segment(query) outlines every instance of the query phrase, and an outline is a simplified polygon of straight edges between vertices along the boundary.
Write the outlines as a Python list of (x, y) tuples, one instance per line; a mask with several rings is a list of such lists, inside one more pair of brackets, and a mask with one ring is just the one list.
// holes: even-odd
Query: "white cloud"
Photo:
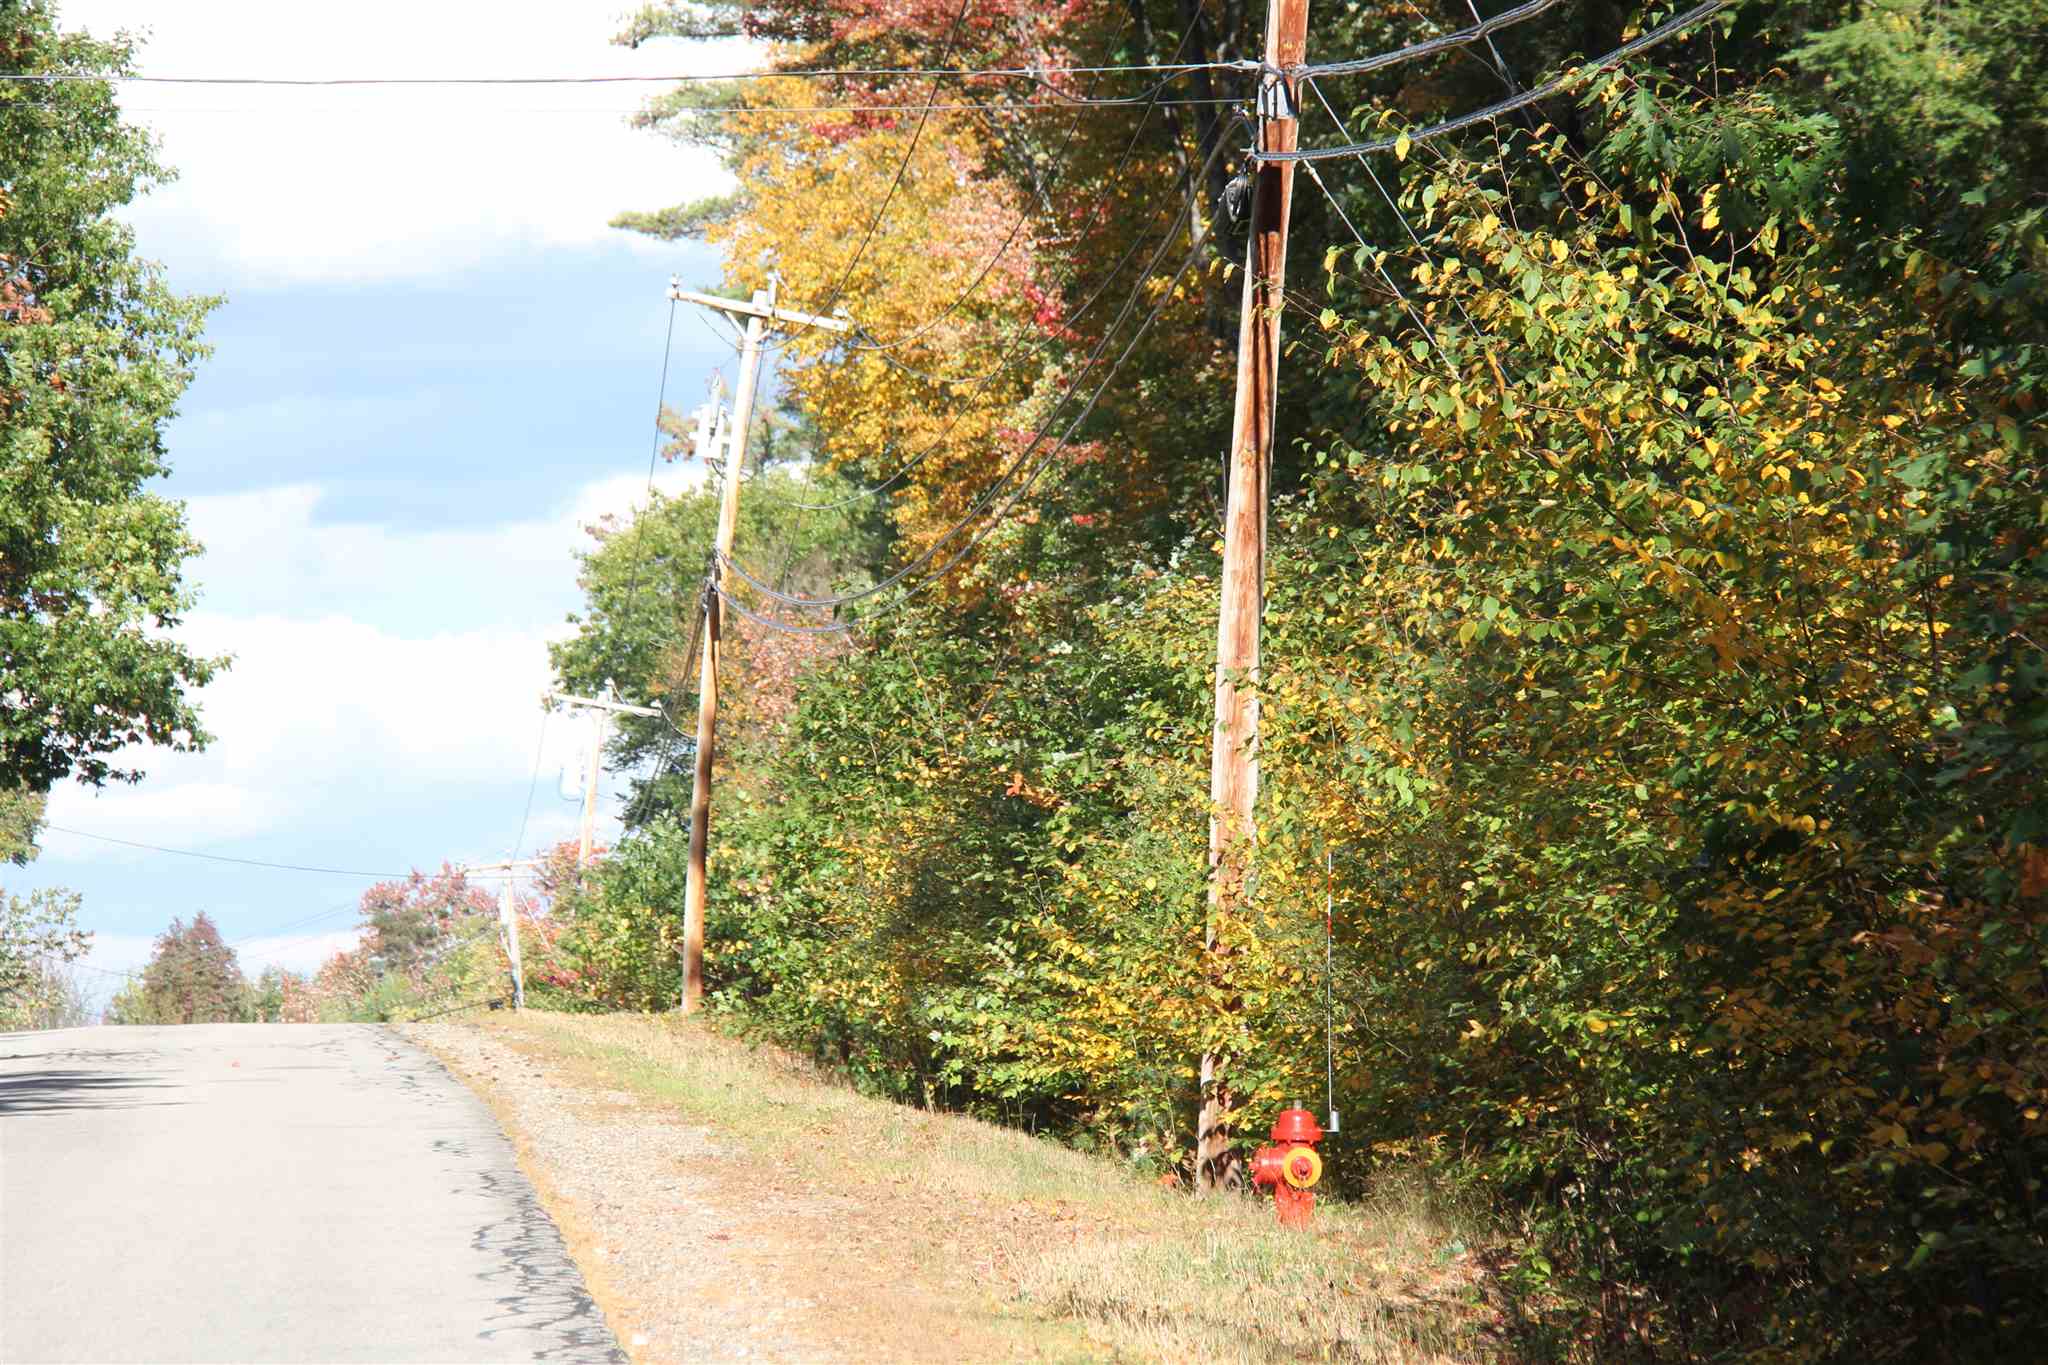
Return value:
[[(620, 209), (658, 206), (722, 191), (730, 182), (712, 156), (627, 127), (623, 119), (661, 84), (291, 88), (131, 85), (122, 91), (124, 109), (162, 135), (164, 158), (180, 178), (144, 200), (134, 213), (146, 254), (230, 265), (241, 282), (433, 277), (532, 247), (639, 239), (605, 226)], [(745, 43), (656, 43), (635, 52), (609, 44), (627, 0), (364, 0), (342, 11), (276, 5), (273, 0), (67, 0), (64, 22), (99, 34), (126, 28), (146, 37), (137, 65), (142, 74), (306, 78), (683, 74), (743, 70), (759, 51)]]
[[(273, 835), (237, 854), (290, 862), (293, 839), (341, 819), (372, 819), (364, 792), (525, 786), (544, 724), (538, 700), (550, 681), (546, 644), (567, 634), (560, 603), (573, 602), (569, 557), (584, 525), (608, 510), (625, 513), (645, 495), (644, 480), (609, 480), (586, 486), (555, 516), (482, 528), (407, 531), (381, 525), (317, 522), (323, 490), (306, 484), (190, 501), (191, 519), (208, 547), (196, 577), (222, 584), (233, 609), (196, 610), (182, 624), (179, 637), (201, 654), (231, 654), (234, 664), (201, 693), (201, 706), (215, 742), (200, 755), (147, 751), (126, 758), (147, 769), (147, 781), (96, 791), (69, 784), (52, 793), (49, 821), (106, 837), (197, 850)], [(555, 772), (576, 753), (578, 726), (559, 713), (548, 722), (527, 849), (573, 835), (576, 816), (557, 805)], [(501, 617), (475, 626), (396, 626), (393, 603), (424, 597), (466, 613), (497, 604)], [(153, 856), (52, 830), (44, 842), (48, 861), (124, 861)], [(664, 469), (661, 484), (678, 491), (702, 479), (701, 465)], [(448, 856), (498, 857), (502, 849), (453, 849)], [(335, 792), (349, 792), (351, 804), (335, 809)]]
[[(327, 490), (316, 484), (285, 485), (244, 493), (195, 497), (187, 501), (188, 522), (206, 550), (188, 574), (211, 612), (303, 614), (311, 607), (394, 625), (453, 603), (467, 621), (482, 625), (560, 620), (560, 606), (573, 601), (573, 551), (589, 546), (584, 530), (609, 514), (625, 522), (646, 499), (647, 479), (624, 475), (593, 482), (575, 492), (566, 510), (542, 517), (492, 525), (410, 529), (381, 523), (321, 521)], [(701, 462), (661, 464), (652, 486), (671, 497), (702, 486), (706, 473)]]

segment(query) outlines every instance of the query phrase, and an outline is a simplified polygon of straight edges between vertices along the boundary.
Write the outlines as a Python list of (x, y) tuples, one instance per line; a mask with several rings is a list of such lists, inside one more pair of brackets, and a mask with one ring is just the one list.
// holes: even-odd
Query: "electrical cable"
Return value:
[[(252, 867), (326, 875), (360, 877), (381, 880), (407, 880), (419, 874), (417, 870), (399, 873), (302, 865), (243, 858), (168, 847), (103, 835), (46, 823), (43, 828), (51, 831), (157, 853)], [(497, 877), (480, 878), (491, 881)]]
[[(1381, 180), (1367, 157), (1360, 153), (1358, 159), (1417, 252), (1426, 254), (1427, 249), (1398, 203)], [(1411, 319), (1421, 330), (1444, 365), (1446, 374), (1455, 378), (1458, 371), (1434, 333), (1418, 315), (1382, 265), (1375, 259), (1374, 264), (1381, 277), (1401, 300)], [(1333, 210), (1363, 248), (1372, 250), (1317, 171), (1314, 162), (1305, 162), (1304, 167), (1329, 201)], [(1452, 294), (1451, 303), (1472, 333), (1483, 342), (1495, 341), (1473, 318), (1460, 298)], [(1350, 138), (1343, 121), (1315, 81), (1309, 80), (1307, 84), (1342, 136)], [(1674, 407), (1668, 400), (1654, 394), (1652, 400), (1668, 408)], [(1571, 154), (1590, 174), (1596, 174), (1576, 153)], [(1495, 379), (1504, 386), (1507, 380), (1495, 365)], [(1602, 343), (1619, 356), (1621, 352), (1603, 336)], [(1513, 77), (1502, 70), (1502, 79), (1513, 85)], [(1568, 194), (1562, 202), (1572, 203)], [(1575, 209), (1583, 220), (1584, 211)]]
[[(843, 297), (847, 285), (872, 242), (900, 187), (929, 122), (933, 104), (938, 96), (939, 82), (936, 78), (889, 187), (826, 304), (809, 310), (819, 316), (830, 316)], [(973, 0), (962, 0), (943, 42), (943, 50), (950, 53)]]
[[(1189, 97), (1158, 99), (1138, 96), (1089, 102), (1048, 101), (947, 102), (930, 105), (932, 112), (1022, 113), (1043, 110), (1079, 111), (1152, 106), (1163, 108), (1244, 104), (1239, 97)], [(810, 116), (845, 113), (888, 113), (920, 111), (927, 106), (914, 103), (869, 103), (788, 106), (778, 105), (729, 105), (696, 107), (676, 112), (692, 116), (740, 117), (745, 116)], [(589, 115), (637, 119), (645, 113), (643, 108), (536, 107), (476, 109), (477, 115), (495, 118), (506, 115)], [(272, 112), (259, 106), (124, 106), (126, 113), (209, 114), (244, 117), (256, 112)], [(344, 106), (300, 106), (293, 113), (345, 113), (353, 116), (361, 112)]]
[(88, 83), (309, 88), (330, 87), (440, 87), (563, 86), (660, 83), (707, 84), (777, 78), (806, 79), (862, 79), (895, 77), (972, 78), (1023, 78), (1043, 84), (1046, 76), (1102, 74), (1163, 73), (1175, 77), (1201, 71), (1257, 71), (1258, 62), (1226, 62), (1222, 63), (1104, 65), (1100, 66), (983, 68), (935, 67), (797, 68), (739, 72), (510, 77), (379, 77), (301, 78), (227, 76), (208, 77), (86, 72), (0, 73), (0, 82), (43, 84)]
[[(1011, 465), (989, 484), (970, 509), (966, 517), (931, 542), (924, 551), (903, 566), (867, 588), (826, 598), (802, 598), (779, 592), (729, 555), (721, 559), (759, 592), (786, 605), (815, 609), (846, 605), (885, 592), (937, 557), (945, 544), (979, 519), (981, 513), (1040, 447), (1063, 411), (1135, 306), (1143, 281), (1180, 231), (1180, 223), (1192, 220), (1193, 205), (1187, 204), (1176, 218), (1174, 225), (1139, 275), (1140, 286), (1134, 289), (1032, 439)], [(1206, 242), (1206, 229), (1197, 237)]]
[(529, 781), (529, 786), (518, 834), (512, 847), (510, 857), (514, 859), (518, 858), (529, 824), (536, 793), (539, 774), (545, 753), (547, 733), (552, 711), (545, 708), (542, 713), (541, 727)]
[[(967, 413), (968, 405), (997, 377), (1017, 367), (1019, 361), (1007, 360), (976, 379), (967, 403), (958, 407), (946, 426), (915, 455), (884, 480), (830, 503), (814, 504), (797, 502), (769, 493), (787, 506), (809, 511), (832, 511), (886, 490), (920, 466), (941, 447)], [(1069, 330), (1094, 308), (1136, 253), (1148, 239), (1148, 230), (1133, 235), (1131, 242), (1082, 303), (1059, 319), (1059, 330)], [(1036, 343), (1031, 350), (1041, 357), (1060, 341), (1056, 334)], [(1127, 163), (1136, 146), (1135, 133), (1119, 162), (1117, 170)], [(1201, 169), (1204, 174), (1224, 148), (1220, 140)], [(1147, 230), (1165, 208), (1163, 203), (1146, 224)], [(1177, 223), (1165, 240), (1170, 241), (1177, 230)], [(901, 366), (884, 353), (884, 361)]]
[(226, 946), (233, 947), (284, 932), (290, 929), (345, 913), (354, 913), (360, 910), (360, 902), (350, 902), (345, 904), (328, 908), (254, 934), (245, 935), (227, 942)]
[[(948, 307), (935, 316), (891, 339), (874, 338), (870, 343), (850, 342), (849, 349), (884, 352), (894, 350), (927, 334), (955, 313), (981, 286), (1014, 244), (1028, 219), (1021, 211), (1009, 233), (974, 278)], [(1079, 120), (1070, 123), (1066, 136), (1052, 157), (1056, 172), (1049, 178), (1042, 175), (1034, 177), (1033, 196), (1042, 202), (1068, 166), (1068, 153), (1080, 126)], [(1149, 103), (1122, 155), (1107, 178), (1113, 183), (1126, 165), (1155, 109)], [(1183, 31), (1172, 57), (1178, 59), (1193, 35), (1193, 26)], [(1119, 41), (1132, 22), (1126, 17), (1124, 25), (1111, 39), (1112, 43)], [(1155, 100), (1164, 84), (1154, 86), (1152, 93)]]
[(1291, 78), (1311, 78), (1364, 73), (1467, 46), (1483, 39), (1491, 43), (1491, 34), (1554, 8), (1561, 0), (1527, 0), (1527, 2), (1478, 23), (1473, 27), (1448, 33), (1396, 50), (1339, 62), (1296, 65), (1284, 73)]
[(49, 967), (65, 970), (75, 969), (123, 980), (129, 980), (143, 974), (143, 968), (116, 970), (97, 967), (88, 963), (74, 959), (68, 960), (53, 954), (41, 953), (33, 955)]
[[(269, 945), (265, 950), (257, 952), (239, 951), (238, 956), (275, 966), (288, 951), (326, 938), (328, 933), (342, 931), (323, 931), (294, 937)], [(254, 940), (246, 939), (238, 942), (245, 943)]]
[(1258, 163), (1301, 163), (1381, 152), (1403, 145), (1423, 142), (1478, 124), (1542, 101), (1626, 59), (1681, 34), (1725, 9), (1731, 0), (1709, 0), (1600, 57), (1584, 64), (1544, 85), (1461, 116), (1419, 129), (1380, 139), (1337, 146), (1279, 151), (1249, 150), (1248, 155)]
[(1333, 1133), (1339, 1131), (1340, 1123), (1334, 1102), (1334, 1060), (1333, 927), (1334, 885), (1334, 866), (1333, 851), (1326, 844), (1326, 912), (1325, 917), (1326, 939), (1325, 981), (1326, 1029), (1326, 1129)]
[[(1362, 248), (1373, 256), (1373, 265), (1382, 280), (1398, 299), (1411, 320), (1422, 333), (1445, 366), (1448, 373), (1455, 375), (1457, 371), (1432, 329), (1420, 315), (1353, 222), (1312, 161), (1303, 164), (1310, 177), (1321, 191), (1342, 223)], [(1361, 154), (1360, 161), (1418, 250), (1422, 249), (1421, 242), (1367, 159)], [(1307, 80), (1307, 85), (1339, 130), (1340, 136), (1349, 136), (1341, 119), (1323, 96), (1315, 81)], [(1462, 302), (1454, 299), (1454, 303), (1476, 335), (1485, 335), (1465, 312)]]
[(634, 526), (636, 558), (622, 605), (629, 616), (639, 587), (639, 579), (645, 567), (645, 512), (653, 506), (655, 476), (662, 443), (661, 419), (666, 408), (666, 388), (670, 371), (674, 326), (679, 300), (671, 295), (666, 329), (646, 480), (645, 498), (642, 512), (635, 515)]
[[(1026, 221), (1020, 216), (1009, 237), (990, 259), (975, 280), (961, 296), (938, 317), (902, 336), (886, 341), (876, 338), (866, 345), (851, 342), (848, 349), (865, 350), (884, 350), (905, 344), (929, 330), (964, 303), (993, 269)], [(1158, 82), (1144, 95), (1111, 101), (1081, 101), (1077, 107), (1087, 107), (1098, 104), (1108, 104), (1128, 106), (1142, 105), (1146, 111), (1117, 168), (1119, 172), (1128, 159), (1153, 110), (1164, 105), (1189, 103), (1242, 105), (1244, 100), (1236, 98), (1214, 98), (1168, 101), (1159, 99), (1161, 91), (1168, 82)], [(830, 298), (824, 306), (812, 306), (810, 311), (822, 314), (834, 311), (843, 295), (845, 286), (869, 244), (869, 239), (864, 239), (862, 246), (856, 252)], [(778, 329), (772, 329), (775, 333), (767, 344), (772, 348), (778, 349), (793, 342), (798, 333), (794, 328), (785, 333)], [(912, 143), (898, 172), (898, 178), (891, 188), (892, 197), (903, 173), (909, 163), (909, 153), (915, 151), (916, 137)], [(1070, 124), (1066, 143), (1071, 143), (1079, 124)], [(1046, 181), (1035, 182), (1034, 188), (1042, 194)], [(1001, 111), (1004, 105), (981, 106), (986, 110)], [(1184, 33), (1181, 42), (1183, 48), (1190, 34)], [(880, 223), (881, 216), (878, 212), (875, 222)], [(976, 106), (958, 106), (962, 108), (972, 108)], [(1176, 56), (1182, 48), (1176, 47)], [(935, 109), (944, 106), (931, 106)]]
[[(1154, 306), (1062, 436), (1042, 457), (982, 530), (967, 541), (958, 551), (932, 572), (905, 590), (905, 597), (942, 578), (996, 528), (1023, 497), (1027, 495), (1054, 456), (1093, 411), (1103, 392), (1165, 307), (1173, 298), (1180, 282), (1207, 248), (1208, 229), (1196, 233), (1190, 252)], [(812, 627), (780, 622), (748, 611), (721, 588), (718, 596), (749, 619), (774, 629), (797, 634), (827, 633), (852, 628), (851, 622)], [(795, 605), (815, 605), (810, 599), (800, 599)], [(746, 577), (744, 570), (734, 563), (733, 567)]]
[(416, 1023), (469, 1009), (487, 1006), (500, 1007), (507, 1003), (505, 996), (480, 998), (429, 1013), (416, 1015), (412, 1018), (401, 1022)]

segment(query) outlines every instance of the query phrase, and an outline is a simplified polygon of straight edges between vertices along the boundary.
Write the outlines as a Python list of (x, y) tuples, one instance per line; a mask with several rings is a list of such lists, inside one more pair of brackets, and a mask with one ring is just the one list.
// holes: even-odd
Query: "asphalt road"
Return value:
[(624, 1361), (491, 1113), (431, 1058), (377, 1025), (219, 1025), (176, 1028), (107, 1027), (0, 1035), (0, 1362), (411, 1362)]

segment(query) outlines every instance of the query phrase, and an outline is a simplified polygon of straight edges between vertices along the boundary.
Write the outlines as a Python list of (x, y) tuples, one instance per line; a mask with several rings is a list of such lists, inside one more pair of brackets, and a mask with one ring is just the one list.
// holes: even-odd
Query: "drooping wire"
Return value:
[[(939, 82), (936, 78), (889, 187), (824, 306), (809, 310), (821, 316), (829, 316), (843, 298), (846, 287), (867, 251), (899, 190), (929, 121), (939, 90)], [(943, 41), (943, 50), (950, 54), (973, 0), (962, 0)]]
[(1528, 0), (1523, 4), (1505, 11), (1470, 28), (1440, 35), (1396, 50), (1338, 62), (1298, 65), (1284, 74), (1297, 79), (1365, 73), (1459, 48), (1484, 39), (1491, 46), (1491, 34), (1536, 16), (1554, 7), (1561, 0)]
[[(914, 583), (902, 594), (905, 598), (942, 579), (997, 528), (1022, 499), (1027, 496), (1054, 457), (1092, 413), (1104, 391), (1164, 309), (1173, 300), (1180, 283), (1207, 248), (1208, 228), (1195, 234), (1191, 250), (1151, 310), (1058, 441), (1048, 448), (985, 526), (931, 572)], [(856, 622), (837, 622), (815, 626), (790, 624), (753, 613), (720, 588), (720, 599), (749, 619), (770, 628), (797, 634), (820, 634), (852, 629)], [(726, 560), (755, 588), (762, 586), (735, 563)], [(792, 605), (815, 606), (817, 599), (798, 599)]]
[[(977, 112), (1003, 114), (1057, 111), (1088, 112), (1154, 105), (1164, 108), (1242, 104), (1237, 97), (1193, 97), (1152, 100), (1142, 97), (1080, 104), (1057, 101), (949, 102), (930, 105), (933, 113)], [(869, 103), (813, 105), (737, 105), (694, 108), (685, 111), (690, 117), (810, 117), (833, 114), (908, 113), (925, 109), (923, 104)], [(641, 115), (641, 109), (530, 106), (513, 108), (480, 108), (477, 113), (494, 119), (505, 115), (586, 115), (619, 118)], [(208, 114), (246, 117), (262, 106), (124, 105), (124, 112), (139, 114)], [(343, 106), (297, 106), (295, 113), (357, 113)], [(437, 112), (437, 118), (447, 119), (446, 112)]]
[(1599, 57), (1583, 64), (1544, 85), (1437, 124), (1370, 141), (1334, 146), (1280, 151), (1252, 150), (1250, 156), (1260, 163), (1309, 162), (1389, 151), (1405, 144), (1421, 143), (1491, 120), (1549, 98), (1637, 54), (1685, 32), (1726, 8), (1730, 0), (1709, 0)]
[(253, 934), (248, 934), (226, 942), (226, 946), (235, 947), (284, 932), (297, 927), (343, 914), (357, 912), (360, 908), (360, 902), (350, 902), (342, 905), (330, 907)]
[(52, 824), (44, 824), (43, 829), (88, 839), (163, 854), (208, 861), (267, 869), (325, 875), (359, 877), (380, 880), (407, 880), (418, 871), (389, 872), (284, 863), (222, 855), (164, 846), (99, 834)]
[[(893, 338), (848, 341), (849, 349), (885, 352), (896, 350), (928, 334), (956, 312), (976, 293), (1015, 243), (1028, 219), (1023, 213), (1019, 213), (1008, 234), (973, 279), (949, 305), (939, 313)], [(1069, 165), (1069, 152), (1080, 126), (1079, 119), (1070, 121), (1066, 136), (1053, 156), (1053, 175), (1035, 175), (1031, 195), (1042, 202)], [(1112, 183), (1128, 163), (1155, 110), (1154, 105), (1148, 104), (1124, 151), (1109, 177)], [(1194, 25), (1189, 25), (1184, 30), (1172, 55), (1176, 59), (1182, 55), (1193, 35)], [(1128, 17), (1111, 42), (1119, 42), (1132, 23)], [(1164, 87), (1156, 85), (1151, 93), (1155, 102)]]
[(545, 753), (547, 734), (552, 711), (543, 709), (541, 727), (529, 780), (529, 785), (518, 833), (516, 837), (509, 856), (514, 859), (518, 859), (529, 824), (537, 789), (538, 779)]
[[(1059, 92), (1043, 78), (1058, 75), (1161, 73), (1176, 77), (1202, 71), (1257, 71), (1257, 62), (1214, 62), (1210, 63), (991, 68), (931, 67), (797, 68), (739, 72), (510, 77), (383, 77), (293, 78), (250, 76), (169, 76), (123, 73), (52, 72), (48, 73), (0, 73), (0, 82), (48, 84), (88, 83), (316, 88), (321, 87), (438, 87), (565, 86), (650, 83), (709, 84), (776, 78), (809, 79), (866, 79), (903, 77), (1028, 79)], [(1112, 102), (1137, 103), (1139, 97), (1120, 97)]]
[[(787, 505), (804, 511), (835, 511), (865, 498), (883, 493), (914, 471), (939, 450), (965, 416), (972, 403), (993, 380), (1018, 368), (1024, 361), (1008, 356), (974, 381), (973, 389), (956, 409), (946, 426), (886, 479), (829, 503), (802, 503), (770, 494)], [(1149, 237), (1149, 228), (1167, 208), (1164, 202), (1152, 214), (1144, 229), (1134, 235), (1120, 256), (1079, 306), (1062, 316), (1058, 326), (1061, 331), (1070, 330), (1094, 309)], [(1032, 345), (1030, 353), (1043, 358), (1059, 341), (1055, 333)], [(1120, 171), (1129, 162), (1143, 129), (1142, 122), (1119, 159), (1116, 170)], [(1201, 169), (1205, 172), (1222, 151), (1220, 139)], [(1170, 241), (1177, 230), (1177, 223), (1165, 240)], [(1099, 230), (1107, 219), (1099, 219), (1094, 230)], [(891, 364), (899, 364), (885, 353), (883, 358)], [(1171, 191), (1164, 197), (1170, 202)]]
[[(1302, 164), (1345, 227), (1371, 258), (1376, 271), (1443, 362), (1448, 372), (1455, 374), (1456, 368), (1433, 331), (1420, 315), (1346, 212), (1340, 201), (1323, 180), (1313, 161)], [(1360, 153), (1358, 160), (1418, 251), (1423, 250), (1422, 243), (1367, 157)], [(1315, 81), (1311, 79), (1303, 82), (1315, 96), (1342, 136), (1350, 137), (1344, 124)], [(1454, 296), (1452, 301), (1476, 336), (1484, 335), (1466, 312), (1463, 303)]]
[[(1142, 284), (1179, 232), (1182, 224), (1192, 220), (1193, 204), (1186, 204), (1138, 276), (1140, 284), (1135, 287), (1033, 437), (1016, 459), (985, 488), (964, 518), (932, 541), (921, 553), (895, 571), (867, 588), (823, 598), (800, 597), (780, 592), (743, 564), (727, 556), (721, 561), (762, 594), (785, 605), (813, 609), (824, 609), (846, 605), (886, 592), (937, 558), (947, 543), (978, 521), (981, 514), (1045, 442), (1059, 417), (1101, 357), (1137, 303)], [(1220, 154), (1224, 145), (1220, 139), (1211, 159)], [(1207, 241), (1207, 229), (1198, 234), (1199, 240)], [(958, 555), (946, 565), (958, 562)]]
[(679, 301), (671, 296), (666, 326), (657, 401), (654, 414), (652, 439), (647, 471), (645, 497), (642, 514), (635, 517), (635, 548), (637, 553), (623, 605), (629, 617), (646, 559), (645, 512), (653, 505), (655, 476), (663, 438), (662, 419), (666, 409), (666, 392), (671, 362), (674, 326)]

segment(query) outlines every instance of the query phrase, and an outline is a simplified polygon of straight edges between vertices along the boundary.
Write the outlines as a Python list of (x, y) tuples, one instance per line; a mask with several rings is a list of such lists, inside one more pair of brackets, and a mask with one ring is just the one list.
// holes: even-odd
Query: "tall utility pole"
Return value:
[[(1251, 226), (1243, 291), (1223, 559), (1212, 743), (1209, 910), (1205, 936), (1208, 972), (1227, 991), (1228, 955), (1222, 932), (1247, 906), (1258, 788), (1258, 682), (1266, 552), (1266, 519), (1274, 438), (1286, 250), (1293, 174), (1292, 163), (1254, 163)], [(1291, 152), (1297, 145), (1296, 80), (1287, 74), (1305, 59), (1308, 0), (1269, 0), (1259, 104), (1259, 149)], [(1211, 1049), (1200, 1059), (1201, 1098), (1197, 1129), (1196, 1188), (1204, 1192), (1240, 1183), (1239, 1163), (1229, 1141), (1229, 1054)]]
[(622, 713), (650, 717), (662, 716), (662, 712), (656, 708), (626, 704), (618, 700), (613, 683), (607, 678), (604, 698), (593, 699), (549, 692), (546, 700), (589, 709), (594, 713), (584, 782), (583, 807), (579, 839), (578, 867), (588, 864), (592, 849), (602, 752), (607, 736), (609, 714)]
[(543, 866), (543, 859), (528, 859), (469, 865), (460, 869), (464, 874), (495, 871), (506, 873), (501, 884), (499, 909), (501, 924), (513, 985), (514, 1009), (524, 1009), (522, 952), (518, 932), (512, 871)]
[[(684, 909), (683, 1013), (691, 1013), (701, 1004), (706, 875), (716, 723), (719, 656), (722, 638), (722, 600), (715, 590), (707, 600), (699, 678), (699, 708), (691, 810), (690, 843)], [(746, 318), (746, 330), (723, 482), (713, 567), (714, 587), (721, 587), (736, 533), (739, 493), (761, 363), (763, 337), (768, 320), (845, 332), (851, 324), (843, 318), (825, 318), (778, 308), (775, 303), (776, 283), (767, 290), (754, 290), (750, 304), (682, 290), (672, 282), (668, 296)]]

